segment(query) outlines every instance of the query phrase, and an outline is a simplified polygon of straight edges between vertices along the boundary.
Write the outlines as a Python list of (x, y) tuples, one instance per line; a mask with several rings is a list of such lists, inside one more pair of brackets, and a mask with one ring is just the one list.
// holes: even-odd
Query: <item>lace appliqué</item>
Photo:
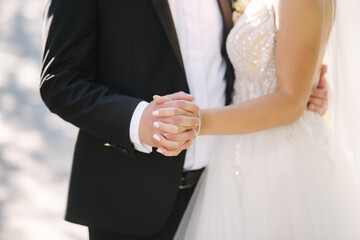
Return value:
[(241, 179), (242, 173), (244, 170), (244, 162), (246, 162), (249, 158), (249, 144), (244, 136), (240, 136), (240, 137), (236, 142), (235, 149), (234, 155), (235, 154), (234, 160), (235, 159), (234, 163), (235, 169), (234, 167), (235, 172), (235, 176), (239, 179)]
[(318, 150), (321, 154), (323, 157), (323, 161), (327, 161), (332, 173), (334, 172), (335, 168), (335, 164), (331, 157), (329, 155), (330, 151), (330, 147), (327, 136), (325, 136), (322, 130), (323, 126), (322, 126), (320, 121), (323, 121), (322, 117), (317, 114), (313, 114), (313, 122), (315, 127), (313, 129), (313, 136), (315, 140), (319, 145), (320, 147)]
[[(301, 121), (305, 121), (311, 127), (312, 133), (312, 138), (314, 139), (314, 143), (319, 146), (318, 151), (321, 155), (323, 160), (327, 162), (332, 173), (334, 173), (335, 168), (335, 164), (333, 160), (330, 156), (331, 151), (331, 147), (328, 139), (329, 139), (326, 133), (324, 122), (321, 116), (312, 112), (306, 114), (300, 118)], [(294, 147), (298, 148), (298, 144), (296, 142), (296, 134), (293, 133), (292, 124), (284, 126), (284, 130), (287, 140), (292, 143)], [(306, 149), (297, 149), (300, 151), (306, 151)]]

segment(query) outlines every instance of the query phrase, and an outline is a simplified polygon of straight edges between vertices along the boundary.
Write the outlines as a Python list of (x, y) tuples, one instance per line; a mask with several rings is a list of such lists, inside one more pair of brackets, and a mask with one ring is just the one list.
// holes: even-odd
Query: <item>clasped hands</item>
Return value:
[(176, 93), (164, 96), (154, 96), (154, 100), (150, 103), (144, 111), (140, 122), (139, 133), (140, 141), (153, 147), (157, 147), (158, 152), (166, 156), (177, 156), (182, 151), (191, 146), (194, 139), (196, 138), (200, 122), (200, 120), (198, 116), (200, 109), (194, 102), (193, 104), (194, 98), (193, 96), (183, 92), (178, 92)]
[[(158, 148), (158, 152), (166, 156), (176, 156), (182, 151), (191, 146), (193, 141), (197, 135), (200, 122), (199, 115), (200, 109), (194, 102), (194, 96), (182, 92), (179, 92), (164, 96), (154, 96), (154, 100), (150, 103), (144, 111), (140, 122), (139, 133), (140, 141), (150, 146)], [(313, 89), (309, 98), (308, 105), (308, 109), (322, 115), (326, 113), (328, 106), (328, 92), (327, 81), (325, 75), (327, 71), (327, 66), (322, 66), (320, 80), (316, 89)]]

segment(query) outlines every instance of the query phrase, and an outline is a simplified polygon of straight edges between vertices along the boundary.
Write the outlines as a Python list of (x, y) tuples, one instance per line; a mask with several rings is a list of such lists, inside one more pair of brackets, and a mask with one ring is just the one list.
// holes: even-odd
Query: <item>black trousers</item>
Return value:
[(90, 240), (169, 240), (173, 239), (179, 224), (191, 197), (193, 193), (195, 187), (191, 187), (191, 188), (179, 190), (178, 196), (175, 203), (173, 210), (170, 217), (168, 221), (162, 230), (156, 234), (151, 236), (142, 237), (134, 236), (126, 236), (116, 233), (109, 232), (98, 230), (89, 227), (89, 234)]

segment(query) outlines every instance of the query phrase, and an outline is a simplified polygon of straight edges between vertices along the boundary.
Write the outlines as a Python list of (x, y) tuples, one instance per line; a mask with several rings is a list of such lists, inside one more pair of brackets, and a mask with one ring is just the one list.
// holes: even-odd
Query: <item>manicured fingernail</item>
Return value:
[(154, 134), (153, 137), (156, 141), (160, 141), (161, 139), (158, 135)]
[(165, 138), (167, 135), (166, 131), (163, 135), (164, 135)]
[(159, 111), (154, 111), (153, 110), (152, 115), (155, 116), (159, 115)]
[(161, 97), (158, 95), (154, 95), (153, 98), (157, 97)]
[(153, 125), (157, 128), (159, 128), (160, 127), (159, 122), (154, 122)]
[(163, 149), (162, 151), (159, 147), (157, 150), (157, 152), (162, 154), (163, 153)]

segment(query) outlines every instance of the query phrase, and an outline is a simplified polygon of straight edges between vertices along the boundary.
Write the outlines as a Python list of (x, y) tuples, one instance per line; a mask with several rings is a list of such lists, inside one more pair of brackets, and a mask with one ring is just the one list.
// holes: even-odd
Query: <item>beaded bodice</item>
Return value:
[(275, 34), (276, 30), (274, 12), (272, 5), (268, 4), (267, 0), (252, 0), (243, 14), (236, 22), (228, 37), (226, 45), (229, 57), (235, 69), (235, 78), (233, 102), (237, 103), (256, 98), (274, 91), (276, 86), (275, 63), (274, 51), (275, 47)]
[[(276, 30), (275, 17), (275, 13), (271, 0), (252, 0), (243, 14), (236, 22), (228, 37), (226, 45), (229, 57), (234, 67), (235, 73), (235, 77), (233, 101), (235, 104), (259, 97), (274, 92), (276, 87), (275, 54), (275, 36)], [(330, 146), (328, 140), (328, 135), (327, 127), (321, 116), (310, 111), (305, 111), (304, 115), (297, 121), (292, 124), (282, 126), (276, 129), (281, 131), (287, 139), (290, 142), (296, 147), (301, 146), (303, 137), (307, 131), (311, 131), (311, 136), (319, 146), (318, 150), (329, 164), (330, 169), (334, 170), (334, 162), (329, 158)], [(236, 143), (235, 160), (235, 172), (238, 176), (242, 170), (242, 163), (247, 161), (249, 149), (251, 149), (251, 143), (249, 142), (248, 135), (239, 135), (236, 141), (231, 141)]]

